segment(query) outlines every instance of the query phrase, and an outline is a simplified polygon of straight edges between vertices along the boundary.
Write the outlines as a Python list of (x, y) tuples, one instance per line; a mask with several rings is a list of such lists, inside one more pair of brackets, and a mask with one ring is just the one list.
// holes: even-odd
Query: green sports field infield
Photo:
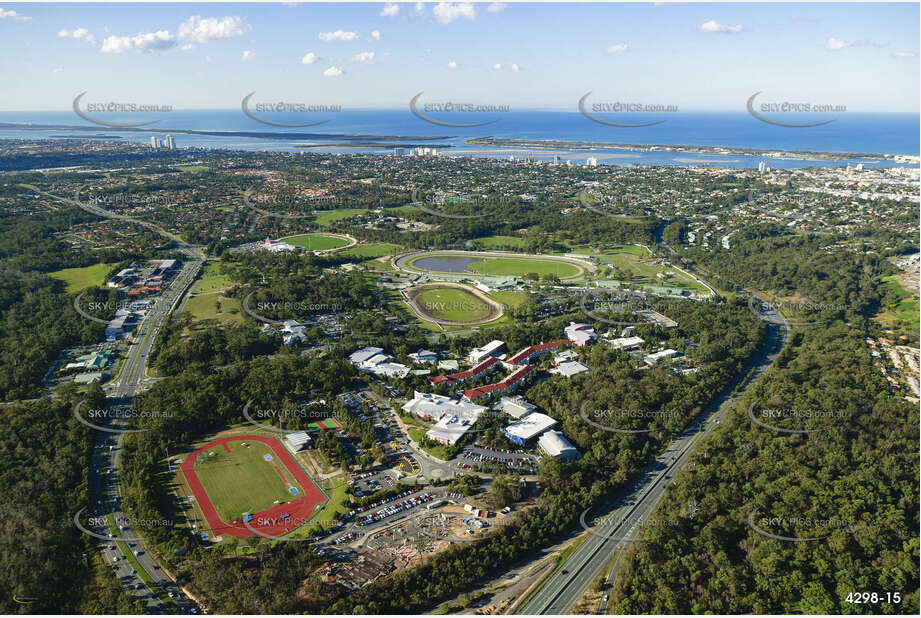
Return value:
[(486, 318), (490, 313), (490, 307), (484, 302), (471, 293), (462, 289), (449, 287), (441, 288), (424, 289), (416, 298), (416, 304), (429, 316), (439, 320), (459, 322), (469, 322), (476, 321)]
[[(227, 522), (240, 518), (244, 512), (257, 512), (272, 507), (275, 500), (286, 502), (304, 496), (304, 490), (296, 483), (288, 470), (274, 455), (269, 447), (262, 443), (243, 440), (226, 443), (232, 451), (228, 454), (223, 445), (216, 445), (204, 452), (195, 463), (195, 471), (221, 519)], [(296, 496), (289, 491), (288, 486), (294, 486), (298, 491)], [(264, 455), (272, 455), (272, 461), (267, 461)]]
[(580, 275), (580, 268), (572, 264), (563, 261), (537, 258), (532, 259), (520, 258), (506, 258), (485, 258), (481, 261), (472, 263), (466, 268), (470, 270), (487, 275), (502, 276), (524, 276), (530, 273), (536, 273), (540, 275), (551, 274), (564, 278), (574, 277)]
[(349, 244), (349, 241), (343, 238), (321, 234), (305, 234), (286, 238), (282, 241), (295, 245), (303, 247), (310, 251), (319, 251), (343, 247)]

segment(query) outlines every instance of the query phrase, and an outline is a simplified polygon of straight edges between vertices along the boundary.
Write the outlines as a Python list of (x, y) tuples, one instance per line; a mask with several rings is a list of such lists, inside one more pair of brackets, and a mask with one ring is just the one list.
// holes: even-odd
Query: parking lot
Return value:
[(487, 471), (494, 467), (506, 468), (511, 472), (522, 474), (536, 474), (538, 464), (540, 460), (540, 456), (521, 451), (517, 451), (487, 448), (479, 446), (468, 446), (457, 456), (457, 468), (464, 470), (473, 470), (478, 467)]

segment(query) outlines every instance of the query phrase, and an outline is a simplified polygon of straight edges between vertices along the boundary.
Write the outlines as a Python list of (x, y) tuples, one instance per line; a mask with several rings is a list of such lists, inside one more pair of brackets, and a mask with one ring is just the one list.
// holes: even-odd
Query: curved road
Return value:
[[(641, 478), (614, 498), (602, 524), (591, 529), (593, 533), (547, 581), (519, 612), (525, 614), (568, 614), (608, 561), (616, 555), (618, 564), (623, 552), (633, 540), (642, 536), (642, 529), (637, 529), (636, 522), (648, 520), (677, 472), (685, 467), (693, 450), (713, 431), (722, 416), (757, 378), (769, 369), (789, 338), (788, 325), (782, 315), (772, 308), (760, 316), (769, 323), (769, 338), (759, 355), (752, 360), (746, 368), (700, 416), (685, 429), (647, 469)], [(599, 613), (607, 611), (604, 606)]]
[[(139, 532), (133, 528), (122, 509), (118, 469), (124, 434), (118, 431), (126, 429), (125, 419), (108, 419), (100, 424), (114, 431), (98, 431), (88, 477), (93, 515), (97, 518), (108, 514), (123, 525), (110, 527), (111, 523), (89, 526), (96, 534), (113, 540), (101, 541), (105, 562), (114, 566), (116, 576), (126, 588), (146, 603), (148, 614), (160, 614), (197, 612), (198, 608), (160, 568), (147, 549)], [(152, 224), (123, 216), (115, 215), (90, 204), (49, 194), (31, 185), (20, 185), (50, 199), (80, 208), (98, 216), (137, 223), (174, 241), (180, 251), (188, 256), (183, 265), (147, 312), (132, 335), (122, 367), (117, 377), (104, 388), (109, 406), (130, 408), (135, 394), (147, 388), (150, 380), (146, 377), (148, 357), (163, 321), (176, 308), (201, 268), (204, 259), (196, 248), (186, 243), (180, 238)], [(144, 573), (143, 579), (128, 560), (119, 559), (123, 551), (114, 543), (120, 539), (132, 553), (138, 552), (133, 558)]]

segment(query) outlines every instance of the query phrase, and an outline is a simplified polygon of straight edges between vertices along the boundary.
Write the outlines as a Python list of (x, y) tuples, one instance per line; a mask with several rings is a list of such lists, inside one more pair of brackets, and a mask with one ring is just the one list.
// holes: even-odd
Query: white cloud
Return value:
[(491, 13), (496, 13), (500, 12), (506, 8), (507, 4), (500, 2), (493, 2), (488, 6), (487, 11)]
[(418, 17), (422, 16), (425, 12), (425, 4), (422, 2), (416, 2), (414, 6), (413, 12), (411, 14), (412, 17)]
[(31, 19), (31, 17), (22, 15), (17, 12), (18, 11), (12, 10), (8, 11), (0, 7), (0, 19), (11, 19), (15, 21), (26, 21)]
[(444, 24), (448, 24), (459, 18), (464, 18), (470, 20), (476, 19), (476, 9), (472, 3), (468, 2), (453, 3), (447, 2), (441, 2), (433, 8), (433, 14), (437, 22)]
[(697, 29), (703, 32), (730, 33), (737, 33), (743, 31), (743, 26), (740, 24), (733, 26), (720, 23), (714, 20), (710, 20), (700, 25)]
[(373, 30), (370, 34), (371, 38), (375, 40), (379, 41), (382, 39), (382, 35), (380, 31), (381, 30)]
[(918, 52), (899, 51), (895, 51), (891, 53), (893, 57), (902, 58), (913, 58), (918, 57)]
[(200, 43), (205, 43), (209, 41), (225, 39), (241, 36), (250, 30), (250, 27), (242, 22), (241, 18), (228, 16), (222, 18), (193, 16), (179, 26), (178, 38), (190, 40)]
[(352, 60), (355, 62), (364, 63), (373, 63), (375, 56), (375, 52), (371, 51), (366, 52), (361, 52), (352, 56)]
[(389, 17), (396, 16), (399, 11), (399, 5), (390, 2), (386, 2), (384, 6), (379, 15), (382, 16)]
[(94, 45), (98, 44), (96, 39), (86, 28), (78, 28), (72, 30), (64, 29), (60, 30), (57, 35), (58, 37), (80, 39), (85, 40)]
[(332, 41), (336, 40), (343, 41), (351, 41), (357, 39), (358, 35), (356, 32), (339, 30), (332, 32), (322, 32), (318, 35), (320, 40), (325, 41)]
[(245, 50), (242, 54), (241, 58), (241, 62), (246, 62), (255, 56), (255, 52), (250, 50)]
[(863, 39), (865, 40), (848, 41), (835, 37), (831, 37), (826, 40), (825, 48), (826, 50), (835, 51), (853, 47), (881, 47), (881, 45), (870, 40)]
[(610, 54), (626, 52), (629, 48), (628, 44), (622, 43), (624, 44), (613, 44), (606, 49), (607, 53)]
[(456, 69), (457, 67), (458, 66), (456, 61), (449, 61), (447, 64), (448, 68), (451, 69)]
[(493, 70), (497, 70), (497, 71), (502, 69), (502, 65), (499, 63), (497, 63), (492, 66)]
[(513, 63), (510, 68), (513, 72), (517, 72), (521, 70), (520, 69), (519, 65)]
[(323, 76), (328, 77), (340, 77), (343, 73), (342, 69), (334, 66), (330, 66), (330, 67), (323, 71)]
[(133, 52), (137, 53), (168, 50), (176, 45), (176, 37), (164, 29), (156, 32), (140, 33), (133, 37), (125, 36), (121, 37), (113, 35), (105, 38), (100, 49), (102, 53), (118, 53)]
[(319, 60), (321, 60), (319, 56), (313, 52), (309, 52), (302, 57), (301, 62), (302, 64), (307, 65), (313, 64)]
[(191, 44), (185, 44), (180, 47), (181, 51), (190, 51), (195, 49), (197, 45)]
[(54, 68), (52, 69), (52, 73), (59, 73), (64, 71), (64, 69), (59, 67), (58, 68)]

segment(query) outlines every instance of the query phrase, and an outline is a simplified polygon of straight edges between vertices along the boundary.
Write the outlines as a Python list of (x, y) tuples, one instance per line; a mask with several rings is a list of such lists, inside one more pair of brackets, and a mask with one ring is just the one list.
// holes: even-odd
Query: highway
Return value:
[[(101, 542), (106, 563), (113, 565), (116, 576), (126, 588), (146, 603), (146, 609), (149, 614), (198, 613), (199, 609), (160, 568), (147, 549), (140, 534), (123, 511), (118, 474), (122, 444), (127, 427), (125, 419), (107, 417), (100, 424), (111, 431), (97, 431), (88, 478), (91, 498), (93, 520), (88, 527)], [(162, 235), (178, 245), (178, 250), (186, 256), (181, 267), (145, 314), (133, 333), (117, 378), (104, 387), (109, 408), (131, 409), (134, 395), (147, 387), (146, 375), (149, 355), (164, 320), (179, 304), (201, 269), (203, 257), (196, 248), (186, 243), (180, 238), (152, 224), (105, 211), (92, 204), (80, 202), (78, 192), (74, 199), (62, 198), (40, 190), (31, 185), (20, 185), (50, 199), (77, 207), (102, 217), (137, 223)], [(115, 540), (122, 541), (143, 573), (137, 573), (130, 560), (121, 558), (123, 551), (115, 544)], [(101, 517), (109, 515), (111, 519), (103, 522)], [(112, 520), (121, 523), (113, 527)]]
[[(673, 440), (667, 448), (633, 485), (614, 497), (601, 524), (590, 529), (592, 533), (545, 583), (521, 610), (522, 614), (568, 614), (608, 561), (616, 555), (618, 564), (623, 552), (633, 540), (643, 537), (643, 526), (637, 523), (648, 521), (678, 471), (685, 467), (694, 449), (705, 440), (719, 423), (722, 416), (755, 380), (768, 370), (788, 340), (789, 330), (785, 319), (772, 308), (760, 317), (769, 323), (769, 338), (761, 351), (746, 368), (701, 415)], [(594, 518), (589, 514), (584, 517), (589, 524)], [(598, 613), (605, 613), (607, 608), (601, 606)]]
[[(135, 394), (143, 389), (149, 353), (163, 322), (176, 305), (197, 275), (202, 263), (191, 249), (186, 248), (182, 251), (190, 256), (144, 317), (135, 332), (119, 376), (105, 388), (109, 406), (130, 409)], [(183, 614), (198, 610), (196, 606), (182, 594), (177, 585), (165, 575), (146, 548), (140, 532), (128, 520), (124, 530), (107, 529), (104, 534), (126, 539), (133, 545), (130, 549), (139, 553), (134, 558), (148, 577), (161, 592), (160, 598), (137, 574), (130, 574), (131, 567), (126, 560), (115, 563), (119, 579), (146, 602), (148, 612), (160, 614), (173, 613), (168, 605), (160, 600), (164, 595), (167, 599), (172, 593), (172, 602)], [(125, 434), (99, 431), (97, 435), (90, 477), (92, 499), (97, 506), (120, 522), (127, 517), (123, 510), (118, 478), (121, 448)], [(107, 563), (122, 552), (108, 546), (104, 551)], [(107, 425), (113, 429), (125, 429), (124, 419), (115, 419)]]

